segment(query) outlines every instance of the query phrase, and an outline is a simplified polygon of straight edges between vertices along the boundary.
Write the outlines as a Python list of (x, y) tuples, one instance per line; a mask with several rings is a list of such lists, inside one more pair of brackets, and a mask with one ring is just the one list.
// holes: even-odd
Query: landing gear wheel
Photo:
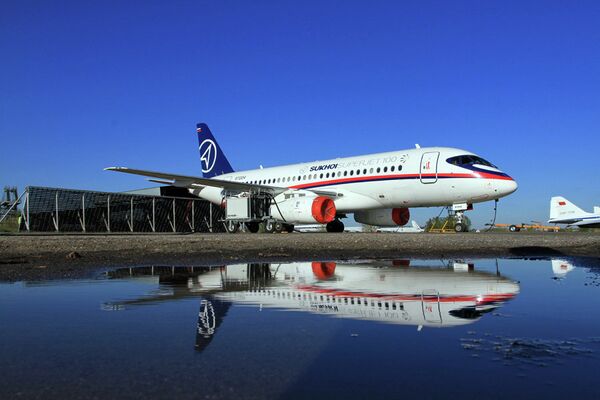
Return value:
[(519, 232), (520, 230), (520, 228), (515, 225), (510, 225), (509, 227), (509, 231), (512, 232)]
[(257, 233), (259, 230), (260, 226), (258, 222), (249, 222), (245, 223), (247, 230), (252, 233)]
[(344, 226), (343, 222), (337, 219), (327, 224), (326, 227), (327, 232), (334, 233), (340, 233), (344, 232)]
[(275, 221), (271, 220), (267, 220), (264, 224), (265, 228), (265, 233), (273, 233), (275, 230)]
[(235, 233), (238, 231), (239, 227), (239, 223), (233, 221), (229, 221), (225, 223), (225, 225), (226, 231), (229, 233)]
[(276, 233), (281, 233), (283, 230), (283, 224), (280, 222), (275, 222), (275, 224), (274, 229)]
[(294, 225), (288, 224), (284, 224), (284, 230), (288, 233), (292, 233), (294, 230)]
[(454, 228), (455, 232), (460, 233), (465, 231), (465, 226), (461, 223), (456, 223)]

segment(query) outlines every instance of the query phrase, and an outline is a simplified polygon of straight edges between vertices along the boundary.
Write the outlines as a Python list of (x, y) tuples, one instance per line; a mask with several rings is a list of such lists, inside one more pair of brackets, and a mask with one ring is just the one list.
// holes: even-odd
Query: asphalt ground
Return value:
[(575, 256), (600, 257), (600, 234), (592, 233), (493, 232), (489, 233), (439, 234), (355, 233), (227, 234), (200, 234), (178, 235), (171, 234), (53, 235), (0, 235), (0, 281), (67, 279), (97, 276), (101, 272), (114, 267), (150, 265), (215, 265), (248, 262), (347, 260), (352, 259), (448, 259)]

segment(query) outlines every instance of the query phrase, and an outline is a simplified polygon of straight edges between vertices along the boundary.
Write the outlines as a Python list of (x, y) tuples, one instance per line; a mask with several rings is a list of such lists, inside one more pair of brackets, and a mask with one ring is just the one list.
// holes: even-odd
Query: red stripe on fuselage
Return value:
[(324, 181), (314, 182), (291, 186), (288, 188), (295, 189), (309, 188), (311, 187), (332, 185), (350, 183), (357, 183), (374, 181), (411, 179), (428, 178), (432, 178), (445, 179), (452, 178), (475, 179), (484, 179), (513, 180), (511, 177), (507, 176), (496, 175), (491, 173), (474, 172), (472, 173), (463, 173), (437, 174), (401, 174), (387, 175), (367, 176), (344, 178), (340, 178)]
[(296, 288), (303, 291), (336, 297), (349, 298), (367, 298), (392, 301), (415, 301), (436, 302), (444, 303), (451, 302), (474, 302), (478, 304), (484, 304), (507, 301), (515, 297), (515, 294), (510, 293), (502, 294), (476, 295), (442, 295), (438, 297), (437, 295), (402, 294), (382, 294), (374, 293), (356, 292), (312, 286), (303, 286), (301, 285)]

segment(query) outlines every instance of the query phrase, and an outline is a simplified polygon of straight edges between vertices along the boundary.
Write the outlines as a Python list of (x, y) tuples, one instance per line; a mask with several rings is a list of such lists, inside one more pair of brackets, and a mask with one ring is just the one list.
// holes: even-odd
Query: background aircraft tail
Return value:
[(201, 165), (204, 178), (209, 178), (220, 175), (233, 172), (234, 171), (222, 150), (208, 127), (205, 123), (198, 123), (196, 128), (199, 142), (199, 149)]
[(563, 218), (566, 216), (581, 215), (587, 214), (587, 213), (563, 197), (559, 196), (551, 197), (550, 212), (550, 220), (554, 219)]

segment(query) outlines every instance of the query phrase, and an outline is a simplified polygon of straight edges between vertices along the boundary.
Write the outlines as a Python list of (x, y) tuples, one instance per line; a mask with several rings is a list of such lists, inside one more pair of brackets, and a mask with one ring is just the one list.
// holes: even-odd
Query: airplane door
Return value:
[(436, 290), (424, 290), (421, 296), (422, 304), (422, 308), (423, 314), (425, 321), (435, 323), (442, 323), (442, 319), (441, 314), (439, 292)]
[(427, 152), (422, 155), (420, 169), (420, 178), (421, 182), (425, 184), (429, 184), (437, 182), (437, 170), (438, 164), (439, 152)]

